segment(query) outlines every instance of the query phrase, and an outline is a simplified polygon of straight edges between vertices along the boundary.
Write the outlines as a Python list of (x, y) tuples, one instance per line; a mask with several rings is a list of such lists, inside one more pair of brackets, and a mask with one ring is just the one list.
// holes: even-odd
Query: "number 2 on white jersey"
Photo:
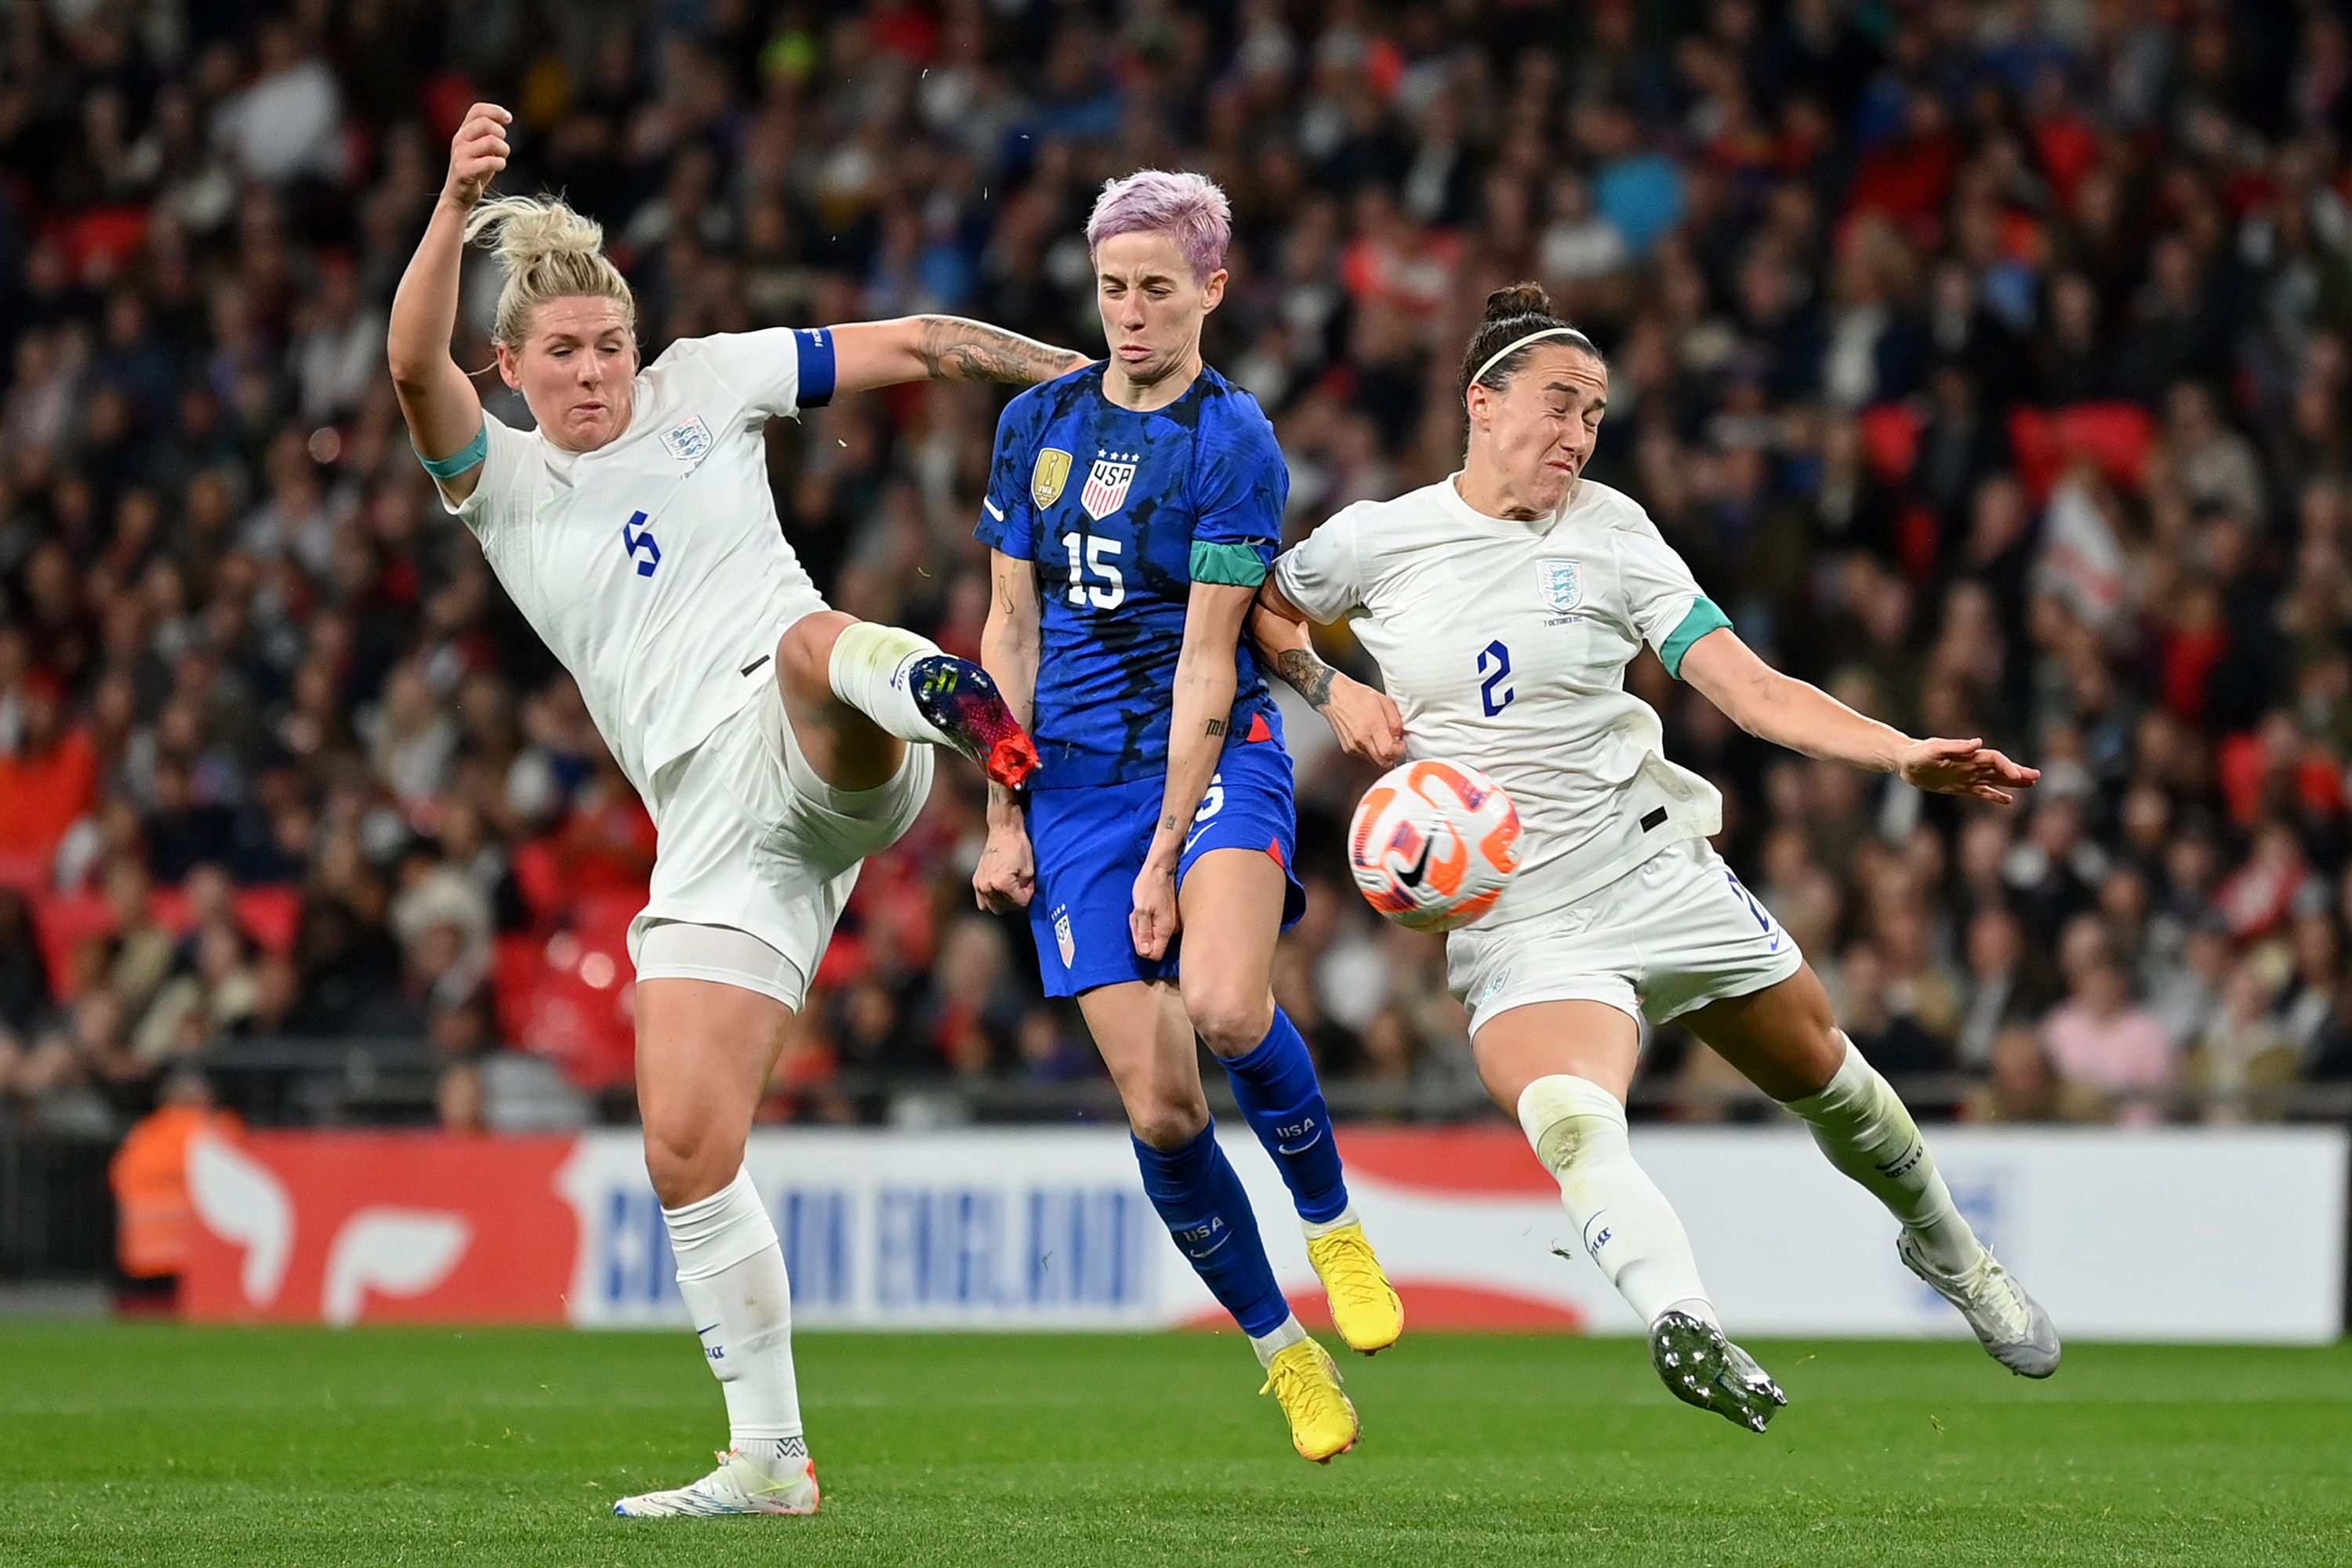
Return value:
[(1486, 717), (1496, 717), (1516, 697), (1515, 689), (1508, 682), (1512, 668), (1509, 648), (1498, 639), (1489, 643), (1478, 655), (1477, 669), (1484, 678), (1480, 689), (1483, 709)]
[[(1091, 604), (1097, 609), (1114, 609), (1124, 602), (1124, 582), (1118, 568), (1109, 558), (1122, 552), (1122, 541), (1072, 532), (1064, 537), (1070, 563), (1066, 598), (1074, 605)], [(1086, 579), (1090, 573), (1097, 581), (1089, 584)]]

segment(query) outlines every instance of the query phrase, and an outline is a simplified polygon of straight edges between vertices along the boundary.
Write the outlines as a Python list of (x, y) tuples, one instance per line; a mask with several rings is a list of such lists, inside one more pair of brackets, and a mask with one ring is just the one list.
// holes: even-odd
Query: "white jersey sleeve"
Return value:
[(1664, 539), (1654, 522), (1637, 509), (1635, 517), (1611, 531), (1616, 549), (1618, 573), (1628, 613), (1640, 637), (1656, 652), (1670, 675), (1679, 679), (1682, 659), (1691, 645), (1706, 633), (1731, 625), (1727, 616), (1704, 595), (1685, 562)]
[(541, 467), (537, 458), (535, 436), (512, 429), (485, 410), (483, 417), (488, 448), (475, 488), (463, 502), (452, 503), (445, 492), (440, 492), (445, 510), (458, 517), (485, 543), (499, 531), (528, 521), (535, 507)]
[(692, 358), (741, 398), (746, 408), (760, 418), (795, 417), (803, 408), (824, 405), (832, 396), (835, 376), (834, 343), (830, 328), (772, 328), (740, 333), (722, 333), (678, 342), (665, 357)]
[(1363, 604), (1366, 586), (1359, 531), (1368, 507), (1360, 501), (1328, 519), (1304, 541), (1280, 554), (1272, 568), (1278, 589), (1289, 602), (1318, 624), (1330, 625)]

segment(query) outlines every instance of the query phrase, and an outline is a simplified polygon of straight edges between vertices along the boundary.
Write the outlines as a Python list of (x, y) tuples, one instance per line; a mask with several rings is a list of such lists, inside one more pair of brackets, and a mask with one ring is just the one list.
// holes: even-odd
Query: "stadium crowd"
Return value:
[[(2045, 770), (2019, 810), (1964, 808), (1753, 743), (1644, 657), (1631, 679), (1666, 715), (1671, 752), (1724, 786), (1724, 848), (1827, 977), (1855, 1040), (1888, 1073), (1945, 1075), (1960, 1114), (2002, 1120), (2277, 1115), (2279, 1086), (2352, 1075), (2352, 32), (2309, 0), (1515, 3), (666, 0), (355, 0), (250, 8), (191, 0), (11, 0), (0, 30), (0, 1100), (11, 1116), (109, 1121), (144, 1110), (175, 1066), (243, 1039), (429, 1041), (444, 1061), (444, 1119), (479, 1121), (483, 1065), (524, 1050), (623, 1103), (629, 1074), (625, 923), (642, 895), (654, 835), (578, 700), (416, 467), (382, 368), (386, 304), (437, 190), (457, 113), (481, 97), (517, 111), (512, 190), (559, 188), (602, 222), (638, 294), (646, 358), (682, 335), (949, 310), (1081, 348), (1100, 345), (1080, 220), (1102, 178), (1150, 164), (1202, 169), (1232, 195), (1237, 241), (1208, 353), (1268, 409), (1292, 465), (1292, 538), (1346, 504), (1440, 479), (1459, 458), (1458, 348), (1488, 289), (1537, 277), (1612, 356), (1612, 411), (1591, 477), (1632, 492), (1766, 656), (1913, 732), (1982, 736)], [(1038, 1001), (1024, 924), (974, 912), (968, 880), (982, 832), (977, 774), (950, 766), (918, 833), (868, 868), (769, 1101), (776, 1116), (885, 1115), (883, 1083), (1058, 1084), (1100, 1072), (1075, 1016)], [(987, 560), (971, 538), (1001, 391), (947, 385), (844, 401), (770, 435), (785, 532), (835, 604), (977, 655)], [(1277, 990), (1341, 1089), (1412, 1116), (1476, 1100), (1436, 942), (1379, 924), (1348, 887), (1339, 830), (1367, 777), (1296, 709), (1309, 915), (1282, 950)], [(1669, 1037), (1648, 1075), (1681, 1115), (1737, 1103), (1720, 1063)], [(477, 277), (460, 361), (488, 364)]]

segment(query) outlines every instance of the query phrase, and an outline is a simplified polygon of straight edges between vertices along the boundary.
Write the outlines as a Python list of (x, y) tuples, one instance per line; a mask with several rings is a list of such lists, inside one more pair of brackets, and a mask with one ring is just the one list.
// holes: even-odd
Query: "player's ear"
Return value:
[(1222, 300), (1228, 277), (1227, 270), (1221, 268), (1213, 272), (1202, 285), (1202, 308), (1204, 314), (1216, 309)]
[(514, 390), (520, 390), (519, 358), (508, 344), (501, 342), (495, 345), (498, 367), (502, 380), (509, 388)]

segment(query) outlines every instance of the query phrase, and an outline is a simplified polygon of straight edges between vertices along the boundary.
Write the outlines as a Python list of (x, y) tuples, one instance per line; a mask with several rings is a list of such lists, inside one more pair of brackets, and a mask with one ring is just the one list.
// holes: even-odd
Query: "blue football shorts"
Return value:
[[(1035, 885), (1029, 909), (1045, 994), (1063, 997), (1117, 982), (1173, 978), (1178, 973), (1181, 931), (1163, 960), (1149, 960), (1135, 952), (1130, 926), (1133, 885), (1150, 847), (1164, 796), (1164, 778), (1153, 777), (1118, 784), (1034, 792), (1027, 821), (1035, 860)], [(1305, 892), (1295, 869), (1296, 827), (1292, 762), (1279, 741), (1270, 739), (1229, 744), (1196, 815), (1178, 864), (1178, 887), (1201, 856), (1217, 849), (1244, 848), (1271, 855), (1286, 872), (1285, 931), (1305, 912)]]

